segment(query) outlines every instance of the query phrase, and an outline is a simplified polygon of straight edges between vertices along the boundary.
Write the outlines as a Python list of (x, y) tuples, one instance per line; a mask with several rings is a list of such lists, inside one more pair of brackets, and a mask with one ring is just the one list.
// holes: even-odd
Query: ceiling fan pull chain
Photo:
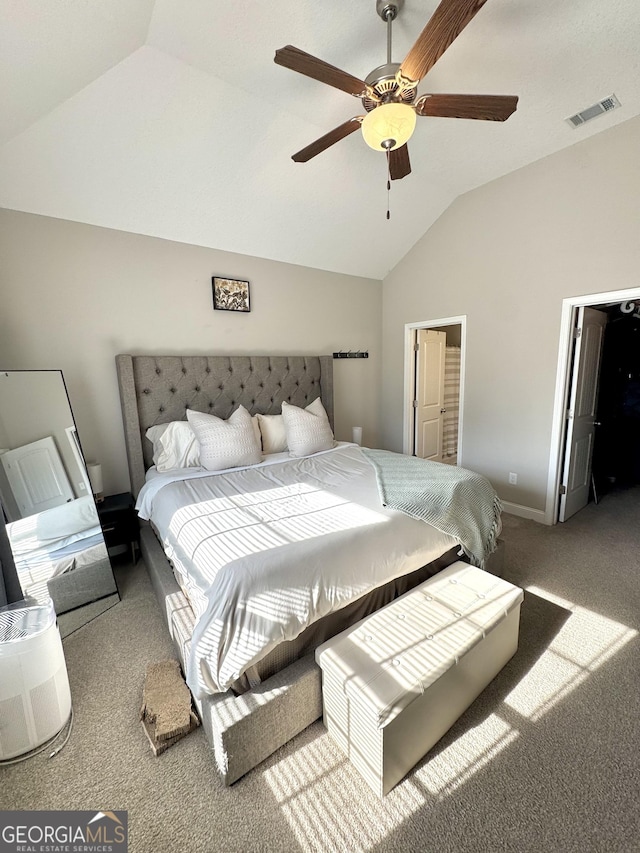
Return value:
[(388, 173), (387, 178), (387, 210), (386, 217), (388, 221), (390, 218), (390, 191), (391, 187), (390, 170), (390, 153), (388, 148), (386, 152), (387, 162), (387, 169)]

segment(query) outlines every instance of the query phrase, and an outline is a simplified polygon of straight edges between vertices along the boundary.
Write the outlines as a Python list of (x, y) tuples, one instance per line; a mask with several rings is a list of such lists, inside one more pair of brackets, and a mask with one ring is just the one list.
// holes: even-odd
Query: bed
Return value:
[(92, 496), (85, 496), (7, 524), (7, 531), (23, 594), (42, 602), (51, 597), (58, 615), (117, 591), (101, 528)]
[[(333, 426), (332, 357), (204, 356), (118, 356), (116, 360), (131, 484), (142, 519), (141, 551), (224, 782), (229, 785), (322, 715), (320, 671), (313, 658), (314, 647), (459, 558), (460, 549), (457, 537), (382, 505), (376, 480), (379, 473), (358, 447), (344, 442), (308, 457), (289, 459), (289, 453), (273, 453), (258, 463), (221, 474), (198, 470), (159, 473), (153, 464), (153, 446), (144, 436), (151, 427), (184, 421), (186, 411), (213, 414), (225, 420), (242, 405), (252, 414), (279, 415), (283, 403), (303, 409), (319, 398)], [(245, 597), (244, 575), (258, 579), (257, 595)], [(367, 582), (350, 570), (359, 561)], [(275, 633), (267, 635), (265, 620), (275, 624)]]

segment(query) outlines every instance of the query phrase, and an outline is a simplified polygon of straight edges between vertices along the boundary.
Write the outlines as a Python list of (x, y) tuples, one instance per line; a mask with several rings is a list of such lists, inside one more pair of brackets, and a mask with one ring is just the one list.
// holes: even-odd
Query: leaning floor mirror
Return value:
[(0, 372), (0, 505), (23, 594), (38, 600), (52, 598), (63, 637), (118, 602), (119, 594), (104, 539), (62, 372), (57, 370)]

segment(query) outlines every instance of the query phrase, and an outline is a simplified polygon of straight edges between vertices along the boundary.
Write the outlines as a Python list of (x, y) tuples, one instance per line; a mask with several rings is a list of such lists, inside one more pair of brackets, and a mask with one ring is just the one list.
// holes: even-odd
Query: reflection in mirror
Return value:
[(103, 536), (62, 373), (55, 370), (37, 371), (4, 371), (0, 373), (0, 501), (15, 562), (24, 595), (40, 600), (50, 597), (53, 601), (63, 634), (68, 633), (120, 600)]

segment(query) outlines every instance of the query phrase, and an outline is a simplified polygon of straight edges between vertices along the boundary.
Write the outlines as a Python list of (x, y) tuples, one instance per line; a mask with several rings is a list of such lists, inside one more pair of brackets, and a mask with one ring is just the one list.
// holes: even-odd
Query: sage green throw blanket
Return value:
[(382, 504), (426, 522), (455, 538), (460, 544), (473, 565), (482, 568), (489, 555), (495, 550), (500, 527), (501, 503), (490, 482), (483, 476), (465, 469), (388, 451), (362, 448), (362, 452), (375, 469)]

